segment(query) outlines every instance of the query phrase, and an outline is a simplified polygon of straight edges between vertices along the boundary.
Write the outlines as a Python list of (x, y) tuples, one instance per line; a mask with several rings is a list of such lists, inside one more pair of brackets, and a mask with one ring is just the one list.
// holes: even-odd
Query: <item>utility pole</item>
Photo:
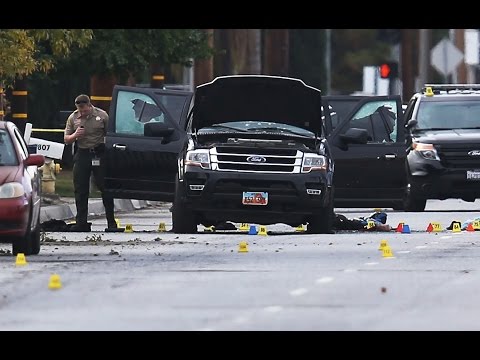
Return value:
[(113, 87), (116, 83), (116, 77), (113, 75), (101, 75), (95, 74), (90, 79), (90, 98), (93, 105), (102, 109), (108, 113), (110, 109), (110, 105), (112, 98)]
[(247, 70), (249, 74), (261, 74), (262, 70), (261, 57), (261, 29), (247, 29), (247, 54), (248, 58), (247, 65)]
[(401, 63), (402, 65), (401, 74), (403, 86), (402, 97), (405, 102), (409, 100), (414, 93), (415, 84), (414, 83), (415, 79), (415, 75), (413, 65), (414, 62), (413, 49), (415, 41), (415, 34), (416, 30), (412, 29), (401, 29)]
[(0, 84), (0, 121), (4, 120), (5, 110), (5, 100), (4, 85), (1, 81)]
[(28, 121), (28, 101), (27, 78), (15, 78), (14, 88), (12, 92), (11, 109), (12, 122), (14, 122), (21, 132), (23, 134), (25, 130), (25, 126)]
[(326, 29), (325, 31), (326, 41), (325, 58), (326, 80), (326, 95), (330, 95), (331, 91), (331, 29)]
[(430, 57), (429, 34), (430, 33), (429, 29), (419, 29), (419, 53), (418, 62), (419, 66), (418, 79), (418, 83), (422, 86), (429, 82), (429, 75)]
[(288, 76), (289, 72), (289, 29), (265, 29), (264, 54), (264, 73), (268, 75)]
[(150, 87), (153, 88), (162, 88), (164, 87), (165, 79), (164, 70), (163, 66), (156, 62), (157, 63), (152, 63), (150, 66), (151, 79), (150, 80)]
[[(454, 36), (454, 43), (457, 48), (463, 53), (464, 53), (465, 45), (465, 29), (455, 29)], [(465, 56), (463, 60), (457, 68), (457, 79), (458, 83), (464, 84), (467, 83), (467, 68), (465, 62)]]
[[(213, 68), (214, 70), (213, 56), (206, 59), (199, 59), (194, 61), (194, 83), (195, 87), (198, 85), (209, 82), (213, 80), (214, 75)], [(208, 37), (208, 46), (212, 48), (214, 45), (214, 29), (204, 29)]]

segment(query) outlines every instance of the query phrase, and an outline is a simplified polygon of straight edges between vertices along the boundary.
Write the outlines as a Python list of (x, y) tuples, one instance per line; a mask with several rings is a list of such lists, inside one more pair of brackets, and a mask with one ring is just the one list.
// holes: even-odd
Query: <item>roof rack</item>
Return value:
[(446, 92), (473, 92), (480, 91), (480, 84), (425, 84), (422, 90), (423, 93), (427, 92), (427, 88), (429, 88), (434, 92), (432, 93), (439, 94), (441, 91)]

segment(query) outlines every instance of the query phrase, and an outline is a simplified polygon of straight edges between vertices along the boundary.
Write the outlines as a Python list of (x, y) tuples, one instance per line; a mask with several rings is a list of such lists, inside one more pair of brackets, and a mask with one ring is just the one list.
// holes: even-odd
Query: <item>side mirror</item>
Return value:
[(24, 162), (25, 166), (39, 166), (37, 167), (43, 166), (45, 162), (45, 158), (44, 155), (38, 154), (31, 154)]
[(415, 119), (410, 119), (406, 125), (405, 126), (406, 129), (410, 129), (414, 127), (418, 124), (418, 121)]
[(354, 128), (349, 128), (345, 133), (340, 135), (340, 139), (346, 144), (366, 144), (368, 141), (369, 135), (368, 131), (364, 129)]
[(145, 123), (144, 128), (144, 135), (150, 137), (160, 137), (167, 138), (171, 136), (174, 132), (175, 130), (174, 128), (169, 126), (162, 122), (152, 122), (150, 123)]

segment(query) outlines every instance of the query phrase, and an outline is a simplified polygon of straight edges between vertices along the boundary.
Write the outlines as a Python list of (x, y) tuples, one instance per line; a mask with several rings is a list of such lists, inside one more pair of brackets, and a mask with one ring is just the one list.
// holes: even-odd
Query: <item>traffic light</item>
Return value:
[(398, 63), (396, 62), (385, 62), (380, 65), (379, 68), (380, 77), (384, 79), (388, 79), (397, 78), (398, 76)]

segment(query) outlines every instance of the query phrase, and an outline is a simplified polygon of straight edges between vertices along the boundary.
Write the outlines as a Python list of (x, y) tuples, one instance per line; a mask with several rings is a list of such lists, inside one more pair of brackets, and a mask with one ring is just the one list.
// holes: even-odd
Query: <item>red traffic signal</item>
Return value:
[(398, 77), (398, 63), (394, 62), (385, 62), (387, 63), (382, 63), (379, 67), (379, 73), (381, 78), (385, 79), (389, 79)]

